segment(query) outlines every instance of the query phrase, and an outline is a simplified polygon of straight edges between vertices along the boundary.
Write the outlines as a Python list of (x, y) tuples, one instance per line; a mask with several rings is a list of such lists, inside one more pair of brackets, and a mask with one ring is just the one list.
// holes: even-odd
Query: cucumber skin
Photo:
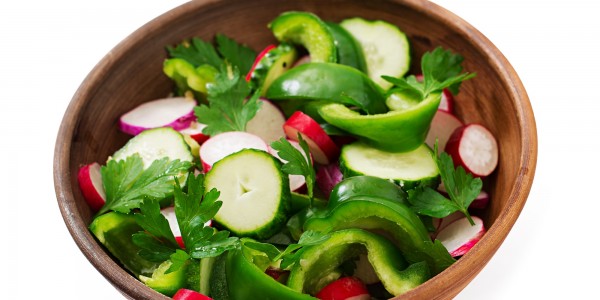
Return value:
[[(281, 177), (280, 185), (281, 189), (279, 205), (272, 220), (270, 222), (251, 231), (243, 231), (237, 230), (216, 217), (214, 219), (217, 224), (225, 228), (237, 236), (244, 237), (249, 237), (261, 240), (266, 239), (278, 232), (284, 227), (289, 217), (291, 206), (291, 192), (289, 186), (289, 182), (288, 175), (282, 172), (281, 169), (282, 163), (270, 154), (264, 151), (255, 149), (243, 149), (228, 156), (216, 162), (211, 169), (206, 175), (205, 180), (205, 191), (207, 192), (212, 188), (210, 185), (211, 180), (210, 176), (223, 164), (233, 157), (243, 154), (244, 152), (249, 153), (253, 152), (260, 155), (264, 155), (265, 158), (269, 158), (275, 166), (278, 173)], [(235, 218), (240, 218), (238, 214)]]
[(435, 189), (438, 187), (441, 182), (440, 178), (439, 173), (435, 176), (427, 177), (417, 180), (408, 180), (400, 178), (388, 178), (380, 177), (376, 175), (372, 174), (366, 174), (352, 168), (349, 164), (344, 156), (344, 147), (342, 149), (339, 160), (339, 166), (344, 178), (347, 178), (357, 176), (372, 176), (390, 180), (396, 184), (401, 187), (402, 190), (406, 192), (409, 190), (419, 187), (429, 187)]

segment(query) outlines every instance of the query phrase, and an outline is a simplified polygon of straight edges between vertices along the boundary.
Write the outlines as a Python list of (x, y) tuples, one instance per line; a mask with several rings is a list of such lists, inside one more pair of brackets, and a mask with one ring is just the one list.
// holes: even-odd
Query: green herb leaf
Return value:
[(237, 67), (242, 74), (247, 74), (250, 70), (252, 66), (257, 55), (255, 51), (244, 45), (238, 43), (232, 39), (222, 34), (217, 34), (216, 37), (217, 48), (219, 52), (225, 60), (233, 66)]
[(285, 137), (271, 143), (271, 147), (276, 150), (278, 155), (282, 160), (286, 161), (282, 167), (282, 171), (290, 175), (301, 175), (305, 177), (308, 195), (310, 199), (311, 208), (314, 200), (313, 193), (316, 175), (315, 174), (315, 170), (312, 163), (308, 145), (302, 137), (300, 133), (298, 133), (298, 143), (302, 149), (303, 153), (294, 147)]
[(438, 218), (442, 218), (447, 216), (454, 212), (458, 211), (461, 208), (436, 191), (428, 187), (420, 187), (408, 191), (408, 199), (411, 204), (411, 208), (415, 213)]
[(181, 58), (187, 61), (196, 67), (204, 64), (208, 64), (218, 68), (223, 64), (223, 61), (211, 43), (203, 41), (202, 39), (196, 38), (192, 38), (192, 41), (185, 41), (175, 47), (167, 47), (167, 50), (170, 56), (174, 58)]
[(124, 160), (109, 160), (106, 166), (101, 167), (101, 172), (104, 186), (106, 193), (106, 203), (98, 213), (99, 215), (111, 210), (124, 213), (128, 213), (132, 209), (139, 208), (141, 202), (146, 199), (156, 201), (165, 198), (173, 193), (174, 183), (174, 177), (179, 176), (184, 173), (192, 167), (192, 163), (187, 161), (174, 160), (170, 161), (167, 157), (159, 160), (155, 160), (145, 171), (141, 157), (137, 154), (128, 157)]
[(171, 230), (168, 221), (161, 212), (159, 203), (156, 201), (142, 201), (140, 207), (140, 212), (134, 215), (136, 223), (142, 227), (146, 231), (144, 232), (165, 244), (170, 246), (174, 249), (178, 249), (179, 247)]
[(457, 94), (461, 82), (474, 77), (475, 73), (465, 73), (461, 74), (462, 70), (461, 64), (464, 60), (462, 56), (453, 53), (449, 50), (445, 50), (440, 46), (431, 52), (427, 52), (422, 56), (421, 63), (421, 67), (423, 75), (423, 81), (419, 82), (415, 76), (411, 75), (406, 78), (396, 78), (388, 76), (382, 76), (385, 80), (395, 85), (397, 90), (405, 90), (411, 93), (415, 93), (421, 96), (421, 100), (427, 98), (430, 94), (440, 92), (447, 87), (453, 94)]
[(169, 243), (165, 244), (164, 241), (160, 241), (149, 234), (144, 232), (140, 232), (132, 235), (132, 242), (137, 246), (141, 248), (138, 254), (142, 257), (150, 261), (157, 262), (162, 262), (170, 258), (170, 257), (176, 250)]
[(225, 67), (221, 67), (221, 72), (215, 77), (215, 83), (209, 86), (207, 98), (209, 105), (202, 105), (195, 108), (194, 110), (199, 122), (208, 125), (203, 129), (203, 133), (210, 135), (215, 135), (219, 133), (230, 131), (245, 131), (247, 123), (254, 117), (261, 106), (262, 102), (258, 101), (260, 93), (258, 90), (246, 102), (251, 90), (249, 84), (240, 75), (238, 68), (232, 68), (231, 74)]
[(177, 271), (186, 264), (190, 257), (186, 252), (180, 249), (177, 249), (169, 258), (172, 264), (169, 268), (165, 273), (166, 274), (172, 273)]

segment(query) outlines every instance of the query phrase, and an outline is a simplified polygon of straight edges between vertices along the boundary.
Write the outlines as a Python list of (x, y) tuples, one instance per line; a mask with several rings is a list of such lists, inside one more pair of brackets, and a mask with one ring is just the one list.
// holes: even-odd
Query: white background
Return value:
[[(529, 199), (519, 219), (503, 245), (487, 266), (457, 298), (462, 299), (580, 299), (598, 298), (598, 276), (600, 249), (596, 247), (600, 206), (598, 191), (600, 107), (597, 87), (600, 81), (600, 17), (600, 7), (597, 1), (435, 0), (440, 4), (475, 26), (503, 52), (519, 74), (529, 94), (537, 121), (539, 144), (538, 167)], [(69, 235), (58, 210), (52, 180), (53, 149), (57, 131), (64, 112), (74, 92), (86, 75), (107, 52), (138, 27), (185, 1), (170, 0), (34, 1), (3, 1), (0, 5), (0, 121), (2, 135), (0, 141), (0, 185), (2, 208), (0, 217), (1, 299), (61, 298), (66, 299), (123, 299), (120, 295), (92, 266), (81, 253)]]

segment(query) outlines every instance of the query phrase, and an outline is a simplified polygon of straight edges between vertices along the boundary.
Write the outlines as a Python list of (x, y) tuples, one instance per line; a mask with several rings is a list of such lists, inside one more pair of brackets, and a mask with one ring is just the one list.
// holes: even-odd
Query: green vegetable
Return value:
[(233, 250), (224, 253), (217, 257), (215, 259), (214, 265), (213, 265), (209, 281), (209, 295), (212, 299), (217, 300), (226, 300), (230, 299), (229, 295), (229, 291), (227, 278), (226, 271), (226, 262), (230, 252), (234, 251), (236, 252), (239, 250)]
[(366, 175), (373, 176), (390, 180), (401, 186), (405, 190), (409, 190), (419, 186), (429, 186), (435, 188), (439, 185), (439, 171), (431, 150), (425, 143), (413, 150), (405, 152), (389, 152), (381, 150), (359, 142), (355, 142), (344, 146), (341, 151), (340, 158), (340, 168), (345, 178), (360, 175)]
[(246, 81), (240, 74), (238, 69), (234, 68), (231, 78), (226, 70), (222, 70), (215, 78), (215, 83), (208, 87), (208, 93), (207, 97), (209, 105), (202, 104), (194, 109), (195, 114), (199, 122), (207, 125), (203, 130), (203, 134), (212, 135), (229, 131), (245, 131), (247, 123), (254, 117), (260, 108), (262, 103), (258, 101), (260, 93), (257, 90), (246, 102), (246, 99), (250, 94), (251, 89)]
[(169, 260), (162, 262), (159, 267), (155, 269), (151, 277), (140, 275), (138, 279), (151, 288), (165, 295), (170, 297), (174, 295), (179, 289), (185, 287), (186, 281), (186, 270), (187, 264), (177, 269), (177, 271), (171, 272), (167, 271), (172, 268), (173, 263)]
[(312, 13), (289, 11), (281, 14), (268, 25), (277, 39), (281, 42), (287, 42), (301, 45), (308, 50), (312, 62), (336, 62), (337, 58), (337, 52), (333, 36), (324, 22), (318, 17)]
[(419, 82), (414, 75), (408, 76), (406, 79), (402, 78), (396, 78), (388, 76), (383, 76), (384, 79), (398, 87), (393, 90), (406, 90), (410, 92), (418, 94), (420, 99), (426, 99), (430, 95), (436, 93), (440, 93), (444, 88), (448, 88), (453, 94), (457, 94), (461, 82), (474, 77), (475, 73), (465, 73), (461, 74), (463, 57), (448, 50), (444, 50), (441, 46), (430, 52), (426, 52), (423, 56), (421, 62), (421, 66), (423, 77), (422, 82)]
[(307, 188), (307, 192), (310, 202), (310, 206), (312, 207), (314, 199), (313, 191), (316, 179), (315, 170), (312, 164), (311, 156), (309, 150), (308, 145), (302, 137), (300, 133), (298, 133), (298, 142), (304, 153), (302, 153), (292, 145), (287, 139), (283, 138), (270, 144), (271, 148), (277, 151), (278, 156), (282, 159), (286, 161), (282, 167), (282, 171), (289, 175), (302, 175), (305, 179)]
[(213, 272), (213, 268), (219, 256), (216, 257), (206, 257), (201, 259), (195, 260), (191, 260), (187, 268), (187, 280), (186, 287), (193, 290), (197, 291), (204, 295), (211, 295), (211, 283)]
[(330, 195), (330, 199), (327, 207), (332, 208), (336, 206), (341, 202), (345, 201), (354, 197), (375, 197), (385, 199), (404, 204), (408, 204), (406, 192), (397, 185), (385, 179), (369, 176), (356, 176), (346, 178), (334, 187)]
[(362, 72), (367, 73), (367, 67), (361, 46), (355, 38), (345, 29), (337, 23), (330, 22), (326, 22), (327, 26), (334, 38), (338, 56), (338, 63), (352, 67)]
[(207, 92), (207, 86), (213, 83), (218, 70), (211, 65), (205, 64), (195, 67), (192, 64), (185, 60), (180, 58), (173, 58), (169, 59), (166, 59), (163, 64), (163, 72), (175, 82), (177, 88), (176, 91), (177, 95), (184, 96), (187, 91), (193, 91), (195, 98), (204, 99)]
[(145, 170), (140, 154), (135, 154), (123, 160), (109, 160), (106, 165), (101, 168), (103, 183), (106, 193), (106, 203), (100, 210), (97, 215), (100, 215), (111, 210), (124, 213), (128, 213), (131, 209), (138, 208), (143, 200), (150, 201), (158, 201), (172, 195), (174, 186), (174, 178), (187, 171), (192, 165), (190, 161), (170, 160), (166, 157), (162, 159), (156, 160)]
[(332, 63), (308, 63), (293, 68), (283, 74), (274, 81), (266, 92), (266, 97), (273, 100), (291, 100), (295, 99), (304, 100), (323, 100), (330, 103), (339, 103), (355, 107), (369, 114), (376, 114), (388, 112), (388, 110), (385, 104), (385, 98), (381, 89), (370, 79), (363, 73), (354, 68), (348, 66)]
[(301, 263), (294, 264), (290, 272), (287, 285), (294, 290), (305, 293), (315, 294), (329, 282), (324, 279), (333, 271), (347, 261), (365, 253), (386, 290), (396, 296), (404, 293), (424, 282), (430, 277), (426, 262), (415, 263), (407, 267), (407, 263), (392, 243), (381, 236), (359, 229), (346, 229), (337, 231), (331, 233), (329, 239), (308, 248), (297, 257)]
[[(443, 218), (457, 211), (462, 212), (468, 219), (472, 226), (474, 223), (468, 211), (468, 207), (481, 191), (483, 181), (479, 178), (474, 178), (460, 166), (455, 169), (452, 159), (447, 153), (443, 152), (438, 155), (433, 154), (445, 188), (451, 199), (448, 199), (435, 190), (429, 187), (422, 187), (413, 191), (409, 191), (409, 200), (414, 211), (420, 214), (438, 218)], [(435, 153), (437, 153), (437, 142), (435, 145)]]
[(281, 43), (276, 47), (267, 52), (257, 64), (252, 73), (250, 79), (254, 87), (260, 88), (263, 97), (273, 80), (289, 70), (293, 65), (297, 57), (297, 50), (292, 46), (286, 43)]
[(159, 265), (159, 263), (147, 260), (137, 254), (142, 249), (131, 242), (131, 235), (138, 232), (143, 229), (136, 223), (134, 216), (116, 212), (109, 212), (95, 218), (90, 225), (89, 228), (99, 242), (120, 262), (122, 266), (130, 272), (136, 277), (140, 275), (150, 276)]

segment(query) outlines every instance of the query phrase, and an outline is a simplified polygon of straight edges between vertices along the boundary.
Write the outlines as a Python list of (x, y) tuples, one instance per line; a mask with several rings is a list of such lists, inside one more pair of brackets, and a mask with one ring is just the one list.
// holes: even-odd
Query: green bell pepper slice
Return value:
[(283, 74), (273, 81), (266, 93), (267, 98), (273, 100), (288, 100), (292, 99), (313, 100), (323, 100), (329, 103), (336, 103), (344, 107), (342, 104), (359, 107), (362, 110), (369, 114), (381, 114), (388, 111), (382, 89), (363, 73), (352, 67), (334, 63), (307, 63), (293, 68)]
[(185, 60), (180, 58), (171, 58), (165, 60), (163, 64), (163, 73), (173, 80), (177, 88), (177, 92), (181, 97), (186, 91), (190, 91), (194, 92), (196, 98), (202, 99), (205, 97), (198, 97), (207, 94), (207, 85), (212, 84), (215, 80), (216, 75), (218, 74), (218, 70), (214, 67), (207, 64), (201, 65), (196, 68), (192, 64)]
[[(449, 254), (446, 248), (438, 241), (432, 241), (425, 226), (416, 214), (405, 204), (392, 199), (374, 196), (367, 196), (359, 194), (355, 196), (344, 195), (342, 199), (335, 199), (336, 195), (332, 193), (330, 202), (336, 204), (328, 207), (328, 211), (308, 218), (304, 221), (303, 229), (325, 232), (329, 232), (349, 228), (359, 228), (371, 230), (381, 230), (387, 233), (398, 246), (409, 263), (426, 261), (432, 274), (435, 275), (443, 271), (455, 261)], [(344, 181), (339, 184), (343, 185)]]
[(396, 296), (404, 293), (423, 283), (430, 278), (429, 270), (425, 262), (420, 262), (408, 266), (401, 254), (390, 241), (376, 234), (360, 229), (347, 229), (330, 233), (330, 238), (320, 244), (311, 246), (302, 253), (298, 263), (294, 264), (290, 272), (287, 285), (294, 290), (315, 295), (323, 287), (330, 282), (322, 280), (334, 271), (344, 262), (365, 253), (375, 272), (388, 292)]
[(337, 184), (332, 190), (328, 204), (328, 208), (332, 209), (340, 203), (351, 198), (359, 196), (375, 197), (378, 198), (388, 199), (394, 202), (408, 204), (407, 199), (407, 193), (397, 185), (387, 180), (381, 178), (370, 176), (355, 176), (353, 177), (346, 178)]
[(173, 272), (167, 273), (172, 264), (172, 260), (166, 260), (155, 269), (151, 277), (140, 275), (139, 278), (144, 284), (158, 292), (167, 296), (171, 297), (180, 289), (185, 287), (187, 282), (187, 269), (190, 261), (189, 261), (177, 270)]
[(244, 254), (242, 249), (228, 251), (225, 266), (229, 299), (234, 300), (254, 299), (275, 300), (285, 299), (296, 300), (315, 300), (311, 296), (297, 292), (277, 281), (266, 273), (256, 265)]
[(405, 152), (415, 149), (424, 143), (432, 120), (438, 108), (441, 98), (441, 93), (433, 93), (417, 104), (406, 109), (402, 110), (395, 110), (385, 113), (366, 115), (362, 115), (339, 103), (333, 103), (324, 105), (319, 108), (319, 113), (326, 122), (357, 136), (368, 144), (380, 149), (391, 152)]

